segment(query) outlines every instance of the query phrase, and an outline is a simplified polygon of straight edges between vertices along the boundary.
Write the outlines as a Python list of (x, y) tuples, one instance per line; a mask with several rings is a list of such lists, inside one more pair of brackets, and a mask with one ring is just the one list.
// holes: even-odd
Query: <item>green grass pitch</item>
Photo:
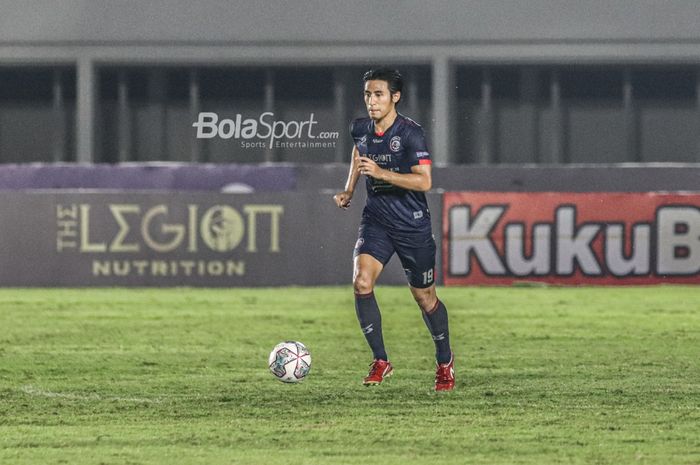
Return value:
[[(407, 288), (378, 288), (387, 348), (395, 367), (394, 376), (381, 386), (366, 389), (361, 383), (371, 357), (356, 321), (350, 287), (212, 290), (200, 289), (0, 290), (0, 465), (42, 464), (242, 464), (403, 464), (700, 464), (700, 286), (638, 288), (445, 288), (438, 293), (448, 306), (458, 379), (455, 392), (438, 395), (431, 390), (434, 375), (433, 344)], [(279, 340), (297, 339), (309, 346), (313, 359), (310, 376), (300, 385), (286, 385), (274, 380), (266, 368), (268, 352)]]

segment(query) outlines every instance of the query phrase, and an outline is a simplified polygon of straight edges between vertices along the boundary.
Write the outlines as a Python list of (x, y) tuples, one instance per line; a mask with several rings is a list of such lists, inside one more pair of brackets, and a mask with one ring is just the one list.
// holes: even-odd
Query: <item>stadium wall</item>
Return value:
[[(661, 164), (540, 165), (508, 166), (461, 165), (445, 167), (437, 166), (433, 168), (433, 180), (435, 189), (446, 191), (539, 192), (557, 191), (566, 192), (638, 192), (661, 191), (697, 191), (700, 187), (700, 164), (695, 163), (683, 164), (668, 164)], [(347, 164), (327, 164), (325, 165), (303, 165), (298, 167), (296, 173), (297, 190), (327, 189), (332, 191), (343, 184), (347, 173)]]
[[(165, 165), (88, 166), (74, 165), (4, 165), (0, 169), (0, 286), (259, 286), (348, 284), (351, 279), (351, 253), (366, 193), (359, 187), (351, 210), (339, 211), (330, 198), (344, 182), (348, 165), (339, 164), (324, 166), (261, 165), (257, 166)], [(483, 167), (435, 168), (435, 189), (429, 196), (438, 249), (438, 284), (503, 284), (532, 279), (527, 273), (490, 277), (485, 273), (477, 281), (467, 280), (461, 272), (451, 272), (451, 263), (464, 252), (484, 261), (485, 248), (498, 251), (502, 263), (507, 262), (504, 230), (510, 224), (526, 224), (522, 253), (530, 257), (533, 238), (528, 236), (536, 224), (550, 224), (550, 238), (561, 232), (557, 211), (575, 204), (572, 231), (584, 230), (588, 223), (604, 225), (597, 229), (595, 249), (588, 242), (560, 243), (574, 248), (566, 252), (572, 261), (587, 259), (606, 264), (601, 241), (604, 234), (614, 234), (619, 224), (626, 231), (618, 263), (635, 255), (637, 240), (647, 251), (644, 265), (634, 264), (635, 277), (625, 282), (592, 265), (602, 273), (589, 282), (601, 284), (642, 284), (677, 281), (656, 271), (656, 250), (671, 250), (678, 266), (685, 267), (680, 282), (697, 282), (700, 275), (700, 244), (693, 234), (700, 229), (700, 203), (696, 194), (674, 194), (667, 198), (657, 192), (697, 191), (700, 166), (540, 167)], [(454, 231), (472, 231), (483, 206), (497, 205), (519, 213), (494, 222), (472, 243), (461, 244), (456, 250)], [(399, 262), (394, 258), (383, 275), (381, 283), (402, 285), (406, 282)], [(449, 214), (455, 204), (472, 212), (466, 223), (455, 225)], [(552, 272), (539, 281), (578, 284), (589, 281), (563, 279)], [(662, 205), (669, 212), (681, 211), (682, 216), (656, 216)], [(632, 240), (631, 230), (647, 231), (645, 238)], [(554, 199), (560, 203), (549, 208), (542, 205)], [(559, 249), (551, 248), (550, 257), (563, 253)], [(669, 240), (660, 241), (663, 230)]]
[[(433, 158), (442, 163), (561, 163), (697, 161), (696, 117), (700, 101), (696, 69), (700, 59), (700, 11), (694, 1), (578, 1), (572, 0), (403, 2), (389, 13), (373, 2), (266, 2), (263, 9), (258, 3), (207, 1), (194, 3), (182, 1), (124, 2), (64, 0), (0, 3), (0, 162), (50, 161), (108, 162), (138, 160), (245, 161), (311, 161), (302, 154), (285, 151), (240, 151), (234, 160), (221, 145), (204, 147), (187, 136), (198, 111), (210, 110), (223, 102), (225, 110), (259, 113), (273, 107), (277, 113), (291, 113), (312, 107), (322, 121), (344, 136), (358, 72), (379, 62), (399, 66), (412, 76), (406, 102), (430, 135)], [(235, 105), (213, 97), (208, 77), (213, 66), (230, 72), (223, 88), (233, 89), (251, 73), (259, 84), (252, 103), (249, 95), (235, 95)], [(327, 83), (320, 97), (289, 101), (303, 79), (309, 89), (320, 89), (318, 81)], [(346, 145), (342, 140), (326, 161), (341, 161)]]
[(61, 1), (1, 2), (0, 42), (20, 43), (113, 44), (178, 43), (192, 44), (227, 43), (255, 44), (310, 43), (343, 44), (365, 42), (453, 43), (483, 41), (609, 41), (698, 40), (700, 36), (697, 27), (700, 17), (696, 2), (692, 0), (671, 0), (662, 2), (651, 0), (589, 0), (585, 2), (574, 0), (530, 0), (526, 2), (507, 0), (478, 1), (480, 0), (423, 2), (415, 0), (403, 1), (400, 8), (365, 0), (348, 3), (341, 1), (319, 2), (270, 0), (263, 5), (258, 3), (209, 0), (194, 3), (184, 0), (127, 1), (115, 2), (104, 0), (59, 0)]
[[(321, 190), (333, 193), (344, 184), (349, 166), (342, 163), (320, 164), (201, 164), (179, 163), (131, 163), (114, 165), (57, 163), (53, 164), (0, 164), (0, 192), (7, 191), (46, 189), (92, 189), (168, 191), (257, 192), (288, 191), (315, 192)], [(437, 166), (433, 167), (434, 189), (440, 191), (516, 191), (610, 192), (687, 191), (698, 191), (700, 175), (700, 164), (619, 164), (615, 165), (567, 165), (485, 166), (481, 165)]]

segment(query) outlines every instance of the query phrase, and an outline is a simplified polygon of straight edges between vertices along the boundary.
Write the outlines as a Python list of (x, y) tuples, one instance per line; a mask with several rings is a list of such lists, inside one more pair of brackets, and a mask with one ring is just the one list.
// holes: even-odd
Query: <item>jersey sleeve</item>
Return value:
[(356, 121), (357, 120), (352, 120), (349, 125), (349, 132), (354, 142), (357, 136)]
[(355, 146), (357, 146), (365, 140), (364, 137), (366, 137), (366, 131), (363, 131), (363, 121), (360, 119), (356, 119), (351, 121), (349, 129), (351, 137)]
[(421, 165), (430, 165), (432, 162), (425, 137), (424, 131), (420, 126), (412, 130), (408, 135), (406, 149), (407, 158), (410, 166)]

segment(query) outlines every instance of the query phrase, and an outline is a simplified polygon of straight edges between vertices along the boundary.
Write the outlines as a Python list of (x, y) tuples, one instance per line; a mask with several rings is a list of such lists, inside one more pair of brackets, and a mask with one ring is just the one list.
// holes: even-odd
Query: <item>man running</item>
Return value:
[(435, 284), (435, 261), (436, 247), (431, 228), (430, 214), (425, 194), (431, 187), (431, 160), (421, 125), (397, 112), (396, 107), (401, 97), (403, 78), (397, 70), (381, 68), (367, 71), (364, 76), (364, 96), (368, 117), (354, 120), (350, 126), (354, 144), (351, 164), (344, 190), (334, 196), (337, 207), (349, 208), (359, 177), (366, 176), (367, 202), (363, 212), (353, 256), (354, 260), (353, 280), (356, 312), (361, 328), (372, 351), (374, 359), (368, 375), (362, 382), (366, 385), (376, 385), (392, 374), (393, 368), (384, 347), (380, 311), (373, 292), (376, 280), (393, 254), (397, 254), (405, 271), (411, 292), (422, 312), (423, 318), (435, 342), (437, 365), (434, 390), (447, 391), (454, 389), (454, 360), (449, 341), (448, 315), (444, 304), (437, 298)]

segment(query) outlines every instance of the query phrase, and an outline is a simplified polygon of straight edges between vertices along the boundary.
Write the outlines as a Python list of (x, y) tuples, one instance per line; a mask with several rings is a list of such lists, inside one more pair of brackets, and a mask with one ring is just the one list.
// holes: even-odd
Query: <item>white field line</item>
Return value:
[(98, 394), (92, 394), (86, 395), (49, 391), (38, 388), (31, 385), (26, 385), (21, 387), (21, 391), (28, 395), (37, 397), (56, 398), (86, 401), (114, 401), (123, 402), (146, 403), (161, 403), (162, 399), (156, 398), (122, 397), (110, 396), (102, 396)]

